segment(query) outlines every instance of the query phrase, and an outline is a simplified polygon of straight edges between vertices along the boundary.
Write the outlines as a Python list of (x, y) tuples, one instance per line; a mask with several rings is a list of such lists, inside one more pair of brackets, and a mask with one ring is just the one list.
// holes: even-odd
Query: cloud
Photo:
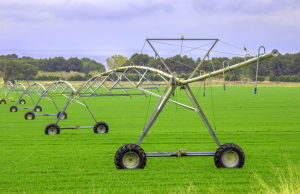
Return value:
[(173, 9), (173, 3), (166, 1), (162, 1), (154, 0), (145, 2), (145, 1), (132, 0), (122, 1), (112, 0), (96, 1), (92, 0), (84, 1), (65, 1), (8, 1), (0, 3), (0, 16), (8, 20), (21, 21), (30, 21), (34, 22), (39, 21), (44, 21), (53, 19), (74, 20), (124, 20), (137, 17), (141, 17), (154, 14), (165, 13), (170, 13)]

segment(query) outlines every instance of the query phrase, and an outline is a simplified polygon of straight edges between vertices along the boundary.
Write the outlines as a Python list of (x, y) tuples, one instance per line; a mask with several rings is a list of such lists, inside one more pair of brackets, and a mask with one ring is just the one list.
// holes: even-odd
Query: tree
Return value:
[(22, 64), (22, 73), (24, 78), (26, 79), (28, 84), (29, 84), (29, 81), (30, 77), (36, 76), (38, 73), (38, 67), (36, 67), (30, 64)]
[(14, 84), (16, 79), (22, 74), (22, 65), (23, 65), (21, 61), (14, 60), (10, 60), (12, 61), (8, 61), (5, 65), (4, 70), (4, 78), (5, 82), (9, 80)]
[(126, 63), (127, 58), (121, 55), (116, 55), (118, 54), (114, 55), (110, 57), (109, 57), (105, 60), (107, 64), (107, 68), (109, 69), (113, 69), (117, 68), (121, 66), (125, 63)]

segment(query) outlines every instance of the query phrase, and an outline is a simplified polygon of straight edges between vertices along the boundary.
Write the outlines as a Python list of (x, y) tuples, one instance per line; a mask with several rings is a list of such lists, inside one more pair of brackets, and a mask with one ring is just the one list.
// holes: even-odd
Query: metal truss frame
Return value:
[[(69, 98), (69, 96), (76, 92), (75, 88), (69, 83), (66, 81), (59, 80), (61, 81), (56, 81), (51, 84), (46, 88), (43, 87), (43, 89), (40, 94), (40, 98), (38, 100), (35, 104), (35, 106), (31, 109), (35, 110), (39, 107), (42, 108), (39, 106), (38, 106), (41, 100), (45, 98), (51, 101), (54, 105), (58, 112), (60, 111), (58, 107), (53, 99), (54, 96), (62, 96), (66, 98)], [(34, 115), (35, 116), (57, 116), (58, 114), (59, 113), (53, 114), (49, 113), (41, 114), (35, 114), (32, 112), (30, 113)], [(83, 105), (83, 104), (74, 99), (71, 101), (73, 101), (81, 105)], [(26, 112), (25, 116), (27, 114)]]
[[(1, 94), (0, 96), (4, 96), (4, 98), (5, 99), (1, 99), (1, 104), (5, 104), (7, 102), (16, 102), (14, 99), (14, 97), (10, 94), (15, 93), (16, 93), (18, 97), (20, 97), (19, 93), (23, 94), (22, 93), (26, 90), (26, 88), (23, 84), (18, 82), (14, 84), (13, 84), (9, 81), (7, 81), (3, 87), (4, 87), (4, 89)], [(11, 99), (13, 100), (7, 101), (5, 100), (7, 99)], [(18, 102), (20, 101), (17, 101), (17, 103)], [(26, 96), (28, 96), (27, 94)], [(19, 100), (21, 100), (20, 98)], [(4, 92), (4, 95), (3, 94)]]

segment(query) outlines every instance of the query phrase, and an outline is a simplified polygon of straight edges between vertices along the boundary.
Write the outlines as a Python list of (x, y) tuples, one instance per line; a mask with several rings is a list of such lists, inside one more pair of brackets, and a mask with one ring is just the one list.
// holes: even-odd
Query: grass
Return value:
[[(119, 147), (127, 143), (136, 143), (143, 129), (150, 97), (131, 99), (119, 97), (104, 97), (85, 99), (97, 119), (108, 123), (110, 130), (108, 134), (94, 134), (92, 129), (62, 130), (60, 135), (50, 136), (44, 135), (44, 129), (47, 124), (55, 122), (55, 117), (38, 117), (34, 120), (29, 121), (24, 119), (25, 109), (14, 113), (9, 112), (9, 107), (15, 103), (0, 105), (0, 193), (260, 193), (279, 193), (283, 191), (280, 186), (290, 182), (291, 177), (294, 181), (293, 185), (300, 185), (299, 178), (299, 172), (291, 174), (289, 170), (297, 170), (299, 166), (300, 138), (300, 103), (299, 99), (300, 93), (299, 87), (258, 87), (258, 95), (253, 94), (254, 87), (228, 86), (225, 91), (220, 87), (212, 87), (215, 118), (216, 134), (221, 143), (236, 143), (245, 151), (246, 159), (245, 166), (241, 169), (217, 169), (214, 164), (213, 157), (187, 157), (147, 158), (147, 164), (144, 170), (117, 170), (114, 165), (114, 156)], [(168, 103), (156, 122), (141, 145), (146, 152), (161, 151), (165, 152), (185, 149), (190, 152), (197, 151), (215, 151), (217, 147), (197, 113)], [(58, 122), (59, 126), (94, 125), (94, 121), (85, 108), (73, 102), (67, 109), (68, 119)], [(202, 96), (202, 88), (197, 97), (199, 103), (214, 129), (214, 120), (210, 87), (206, 87), (206, 98)], [(42, 100), (40, 104), (43, 108), (43, 113), (57, 113), (53, 104), (46, 100)], [(191, 106), (189, 101), (184, 91), (176, 91), (175, 97), (178, 101)], [(149, 117), (158, 101), (157, 97), (151, 97), (148, 116)], [(61, 97), (55, 97), (55, 101), (61, 109), (67, 100)], [(299, 189), (290, 186), (286, 189), (291, 193), (299, 193)], [(26, 98), (27, 104), (22, 106), (30, 106), (30, 101)], [(193, 88), (195, 95), (198, 91), (197, 87)]]

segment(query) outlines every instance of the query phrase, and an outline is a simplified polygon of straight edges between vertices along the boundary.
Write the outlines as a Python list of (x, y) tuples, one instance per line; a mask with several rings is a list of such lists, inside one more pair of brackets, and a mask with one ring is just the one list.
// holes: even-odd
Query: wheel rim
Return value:
[(16, 108), (12, 108), (12, 112), (16, 112)]
[(97, 132), (100, 133), (105, 133), (106, 131), (106, 127), (103, 125), (99, 125), (97, 128)]
[(61, 119), (65, 119), (65, 115), (64, 113), (61, 117)]
[(57, 129), (54, 127), (50, 127), (48, 131), (48, 132), (50, 135), (54, 135), (57, 134)]
[(235, 151), (229, 150), (230, 151), (226, 151), (222, 156), (222, 161), (225, 166), (231, 168), (236, 167), (239, 162), (239, 157), (237, 153)]
[(21, 104), (24, 104), (23, 100), (22, 102), (21, 100)]
[(28, 120), (30, 120), (34, 117), (33, 116), (32, 114), (28, 114), (27, 117)]
[(1, 104), (4, 104), (4, 101), (1, 101)]
[(40, 108), (36, 108), (36, 112), (40, 112)]
[(139, 162), (139, 155), (138, 157), (137, 153), (133, 152), (128, 152), (125, 154), (124, 155), (122, 159), (123, 163), (126, 168), (131, 169), (136, 168), (134, 167), (138, 166)]

